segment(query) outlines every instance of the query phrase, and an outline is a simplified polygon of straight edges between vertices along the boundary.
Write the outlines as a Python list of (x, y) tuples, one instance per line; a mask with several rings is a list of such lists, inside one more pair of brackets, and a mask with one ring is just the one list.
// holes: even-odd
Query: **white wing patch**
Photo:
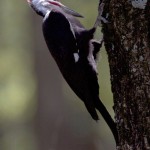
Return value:
[(79, 59), (79, 54), (77, 53), (73, 53), (75, 62), (77, 63)]

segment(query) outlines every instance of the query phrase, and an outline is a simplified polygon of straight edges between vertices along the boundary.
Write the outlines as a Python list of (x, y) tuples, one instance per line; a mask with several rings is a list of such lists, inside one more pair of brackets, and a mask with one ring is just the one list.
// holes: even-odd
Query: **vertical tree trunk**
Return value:
[[(110, 69), (112, 89), (114, 99), (114, 103), (115, 119), (116, 120), (119, 137), (119, 143), (117, 147), (118, 150), (150, 150), (150, 16), (150, 1), (148, 1), (145, 9), (134, 8), (130, 2), (126, 0), (120, 0), (122, 1), (114, 0), (104, 0), (105, 6), (104, 5), (103, 17), (107, 17), (108, 23), (102, 25), (102, 31), (104, 35), (104, 41), (106, 50), (108, 54)], [(100, 4), (102, 3), (100, 0)]]

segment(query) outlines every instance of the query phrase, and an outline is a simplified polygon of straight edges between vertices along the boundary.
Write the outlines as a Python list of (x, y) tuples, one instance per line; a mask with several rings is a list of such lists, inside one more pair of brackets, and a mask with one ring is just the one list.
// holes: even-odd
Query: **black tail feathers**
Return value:
[(88, 111), (92, 117), (95, 121), (99, 120), (99, 118), (97, 114), (96, 109), (95, 110), (94, 106), (89, 105), (88, 103), (84, 103)]
[(106, 122), (110, 129), (111, 130), (116, 142), (117, 145), (118, 142), (118, 134), (116, 126), (116, 124), (110, 115), (106, 108), (103, 104), (100, 99), (98, 101), (97, 99), (96, 109), (99, 111)]

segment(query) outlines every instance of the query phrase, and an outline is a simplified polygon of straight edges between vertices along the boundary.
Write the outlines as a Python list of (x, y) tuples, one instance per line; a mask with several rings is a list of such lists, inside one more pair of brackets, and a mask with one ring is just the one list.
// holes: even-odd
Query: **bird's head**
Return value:
[(44, 16), (46, 15), (46, 13), (54, 9), (56, 9), (57, 11), (57, 9), (62, 11), (66, 13), (67, 14), (78, 17), (83, 17), (83, 16), (67, 7), (58, 1), (54, 0), (27, 0), (27, 1), (29, 4), (39, 15)]

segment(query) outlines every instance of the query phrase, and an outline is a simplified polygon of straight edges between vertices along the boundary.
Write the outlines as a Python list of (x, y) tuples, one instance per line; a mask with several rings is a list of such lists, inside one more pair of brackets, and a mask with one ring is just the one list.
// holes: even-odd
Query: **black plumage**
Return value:
[[(77, 94), (84, 103), (87, 108), (87, 109), (93, 118), (93, 119), (98, 120), (98, 116), (95, 109), (97, 106), (99, 99), (99, 89), (96, 68), (96, 63), (93, 56), (91, 51), (93, 51), (93, 46), (91, 42), (90, 44), (90, 40), (93, 39), (93, 34), (95, 30), (94, 28), (90, 30), (86, 30), (82, 28), (80, 29), (83, 30), (78, 33), (78, 27), (74, 28), (70, 26), (70, 23), (64, 14), (61, 13), (56, 11), (52, 11), (49, 15), (45, 20), (43, 24), (43, 33), (48, 47), (60, 70), (65, 79), (74, 92)], [(73, 54), (77, 54), (79, 57), (77, 63), (76, 61)], [(75, 35), (71, 32), (71, 28), (75, 31)], [(77, 38), (78, 40), (75, 39)]]
[[(109, 114), (105, 107), (99, 98), (99, 89), (96, 64), (97, 54), (99, 51), (102, 43), (97, 41), (93, 40), (93, 38), (96, 28), (94, 27), (88, 30), (72, 15), (70, 15), (70, 9), (68, 15), (62, 8), (57, 6), (49, 5), (49, 0), (41, 0), (41, 8), (37, 0), (30, 1), (30, 4), (36, 12), (40, 15), (44, 17), (43, 24), (43, 34), (47, 45), (50, 52), (57, 64), (64, 78), (71, 88), (76, 94), (84, 103), (88, 111), (94, 120), (98, 120), (98, 116), (96, 110), (98, 110), (101, 114), (107, 123), (111, 130), (117, 142), (118, 141), (116, 126), (113, 120)], [(76, 14), (73, 10), (76, 17), (81, 15)], [(47, 3), (48, 7), (45, 7)], [(67, 10), (68, 12), (68, 7)]]

